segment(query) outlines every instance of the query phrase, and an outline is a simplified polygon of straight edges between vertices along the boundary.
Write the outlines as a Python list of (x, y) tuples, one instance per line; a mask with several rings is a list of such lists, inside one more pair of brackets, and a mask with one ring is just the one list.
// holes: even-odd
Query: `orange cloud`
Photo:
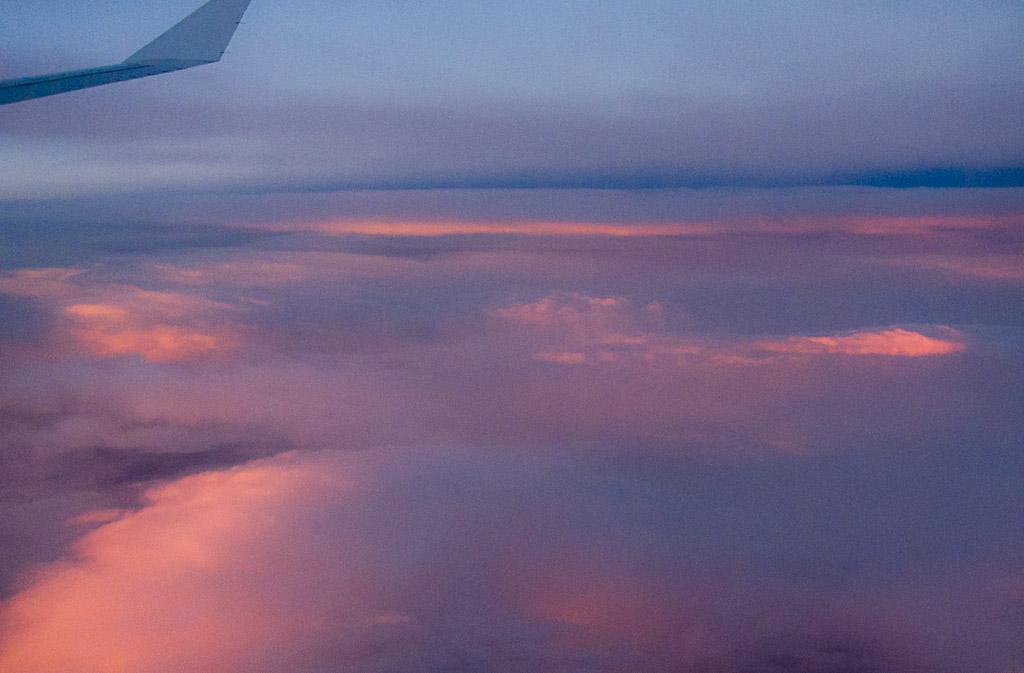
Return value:
[(146, 361), (154, 363), (164, 363), (185, 360), (217, 349), (222, 344), (217, 336), (189, 332), (180, 328), (168, 326), (158, 326), (151, 329), (107, 332), (100, 328), (87, 328), (76, 332), (77, 337), (92, 355), (109, 357), (132, 354), (141, 355)]
[(635, 361), (673, 363), (704, 361), (727, 366), (763, 365), (781, 356), (848, 355), (879, 355), (899, 357), (915, 357), (961, 353), (966, 347), (964, 336), (948, 327), (933, 327), (936, 337), (897, 327), (879, 330), (866, 330), (850, 334), (815, 336), (797, 335), (772, 339), (752, 340), (722, 340), (697, 336), (683, 337), (669, 333), (662, 328), (664, 310), (659, 304), (653, 303), (641, 308), (622, 298), (611, 297), (605, 298), (576, 294), (548, 297), (535, 302), (517, 304), (495, 311), (499, 318), (523, 331), (525, 338), (533, 342), (533, 359), (568, 365), (616, 363)]
[[(98, 304), (75, 304), (64, 310), (74, 323), (70, 333), (90, 354), (102, 357), (111, 357), (132, 354), (140, 355), (149, 362), (160, 363), (179, 361), (214, 351), (225, 345), (221, 337), (177, 326), (162, 324), (150, 326), (145, 325), (146, 317), (131, 314), (123, 307)], [(171, 306), (178, 306), (176, 300)]]
[(613, 297), (601, 298), (577, 294), (560, 297), (547, 297), (536, 302), (520, 304), (497, 310), (496, 314), (501, 318), (509, 321), (532, 325), (574, 324), (588, 320), (606, 320), (613, 309), (624, 309), (628, 307), (628, 303), (625, 299)]
[(548, 338), (563, 337), (574, 343), (601, 342), (610, 345), (632, 344), (644, 339), (643, 332), (659, 329), (663, 319), (663, 308), (656, 302), (641, 308), (620, 297), (594, 297), (576, 293), (547, 297), (531, 303), (522, 303), (496, 310), (495, 315), (504, 322), (529, 329), (540, 329), (547, 332)]
[[(52, 353), (39, 353), (44, 357), (84, 351), (94, 356), (109, 357), (136, 354), (153, 363), (178, 361), (223, 350), (231, 346), (235, 340), (226, 327), (224, 313), (234, 310), (231, 305), (188, 294), (147, 290), (124, 284), (92, 284), (87, 271), (72, 269), (32, 269), (0, 273), (0, 291), (49, 301), (59, 307), (64, 317), (64, 343), (59, 335), (53, 340), (58, 344)], [(69, 347), (68, 338), (75, 344)]]
[(541, 353), (536, 353), (533, 358), (559, 364), (571, 365), (585, 363), (586, 357), (583, 353), (573, 352), (543, 352)]
[(67, 307), (66, 312), (70, 315), (84, 319), (97, 318), (111, 320), (119, 320), (125, 317), (126, 311), (120, 307), (102, 305), (88, 304), (77, 304)]
[[(298, 557), (290, 539), (293, 514), (343, 496), (350, 486), (342, 465), (303, 465), (289, 455), (269, 462), (189, 478), (148, 491), (144, 509), (116, 517), (112, 513), (86, 519), (85, 524), (111, 521), (85, 535), (77, 545), (75, 558), (39, 570), (31, 586), (7, 602), (0, 623), (0, 673), (241, 673), (254, 669), (266, 649), (280, 643), (301, 643), (303, 635), (324, 627), (324, 610), (343, 590), (345, 573), (318, 562), (309, 548)], [(273, 589), (282, 572), (289, 578), (287, 592)], [(294, 601), (292, 591), (307, 594)]]
[(394, 236), (438, 236), (488, 234), (511, 234), (541, 236), (651, 236), (674, 235), (707, 235), (721, 230), (715, 224), (675, 222), (648, 224), (621, 224), (594, 222), (556, 221), (523, 221), (519, 222), (483, 221), (411, 221), (349, 220), (320, 220), (308, 222), (279, 222), (257, 225), (259, 228), (274, 231), (313, 231), (330, 235), (343, 235), (348, 234)]
[(829, 336), (817, 337), (797, 336), (775, 341), (758, 341), (753, 344), (754, 348), (778, 353), (809, 354), (878, 355), (912, 357), (939, 355), (946, 355), (963, 351), (964, 343), (957, 339), (942, 339), (932, 338), (916, 332), (898, 328), (875, 332), (867, 331), (844, 336)]
[(1008, 218), (989, 216), (849, 216), (825, 214), (814, 216), (781, 217), (769, 220), (762, 218), (736, 218), (718, 221), (688, 221), (644, 222), (627, 224), (610, 222), (541, 220), (537, 221), (501, 221), (322, 219), (318, 220), (247, 223), (239, 225), (272, 231), (308, 231), (331, 235), (399, 236), (419, 237), (486, 234), (496, 235), (640, 237), (645, 236), (703, 236), (744, 232), (775, 233), (804, 233), (834, 230), (866, 235), (923, 234), (938, 230), (992, 228), (1007, 225)]

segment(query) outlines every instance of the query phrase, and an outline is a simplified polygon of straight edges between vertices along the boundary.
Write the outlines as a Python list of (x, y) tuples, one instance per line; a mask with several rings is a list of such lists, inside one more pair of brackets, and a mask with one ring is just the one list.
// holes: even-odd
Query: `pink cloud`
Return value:
[[(148, 491), (143, 509), (119, 517), (104, 511), (85, 519), (111, 522), (85, 535), (77, 544), (75, 559), (51, 565), (35, 575), (31, 586), (4, 605), (0, 671), (23, 673), (169, 673), (186, 670), (202, 673), (250, 672), (266, 652), (284, 643), (295, 646), (307, 631), (325, 628), (326, 609), (352, 610), (357, 587), (349, 586), (339, 606), (332, 605), (345, 581), (346, 569), (326, 573), (328, 564), (344, 565), (343, 555), (333, 543), (334, 559), (317, 561), (305, 539), (301, 552), (289, 543), (291, 519), (308, 508), (323, 508), (329, 500), (342, 497), (351, 484), (340, 467), (318, 471), (286, 457), (273, 463), (188, 478)], [(289, 580), (279, 593), (273, 582), (283, 573)]]
[(578, 365), (586, 360), (609, 361), (613, 348), (642, 348), (648, 340), (648, 334), (662, 331), (664, 310), (656, 301), (639, 308), (623, 297), (597, 297), (576, 293), (546, 297), (534, 302), (516, 304), (496, 310), (495, 314), (504, 324), (532, 333), (540, 350), (532, 355), (537, 359)]
[(120, 320), (125, 317), (126, 311), (122, 308), (111, 306), (92, 304), (76, 304), (66, 308), (66, 313), (77, 318), (90, 319)]
[(573, 352), (544, 352), (533, 354), (535, 359), (546, 361), (559, 364), (570, 365), (582, 364), (586, 361), (586, 357), (583, 353)]
[(714, 224), (697, 222), (668, 222), (652, 224), (621, 224), (602, 222), (572, 221), (472, 221), (450, 220), (423, 221), (391, 220), (357, 220), (332, 219), (308, 221), (284, 221), (256, 224), (257, 228), (274, 231), (313, 231), (330, 235), (358, 234), (366, 235), (430, 237), (439, 236), (483, 234), (518, 234), (536, 236), (600, 236), (623, 237), (677, 235), (703, 235), (715, 233), (717, 228)]
[[(64, 310), (73, 323), (68, 332), (89, 354), (102, 357), (113, 357), (131, 354), (141, 355), (146, 361), (155, 363), (180, 361), (227, 348), (230, 340), (225, 334), (217, 335), (171, 324), (164, 324), (163, 320), (186, 316), (191, 302), (184, 296), (140, 292), (141, 297), (134, 297), (123, 306), (96, 304), (75, 304)], [(195, 301), (198, 310), (204, 308), (202, 301)]]
[(538, 236), (654, 237), (659, 236), (703, 236), (744, 232), (771, 233), (803, 233), (834, 230), (866, 235), (925, 234), (940, 230), (957, 229), (983, 229), (1004, 226), (1013, 218), (981, 215), (960, 216), (956, 215), (916, 216), (892, 215), (841, 215), (826, 213), (813, 216), (781, 216), (773, 218), (734, 216), (726, 220), (700, 219), (653, 222), (614, 222), (587, 220), (526, 220), (416, 219), (343, 219), (280, 220), (240, 223), (236, 225), (272, 231), (308, 231), (331, 235), (395, 236), (418, 237), (487, 234), (512, 234)]
[(112, 357), (131, 354), (141, 355), (146, 361), (153, 363), (163, 363), (180, 361), (218, 350), (223, 342), (216, 336), (192, 332), (172, 326), (158, 326), (150, 329), (136, 330), (108, 331), (101, 327), (91, 326), (76, 331), (75, 335), (90, 354), (102, 357)]
[(780, 340), (763, 340), (752, 344), (754, 348), (779, 353), (813, 355), (818, 354), (875, 355), (914, 357), (955, 354), (964, 350), (964, 343), (956, 332), (949, 330), (950, 337), (946, 339), (931, 338), (920, 333), (899, 328), (885, 330), (860, 332), (843, 336), (827, 336), (819, 337), (795, 336)]
[(616, 317), (631, 319), (631, 308), (628, 301), (619, 297), (595, 297), (579, 294), (546, 297), (535, 302), (518, 304), (497, 310), (496, 314), (503, 319), (528, 325), (547, 326), (554, 325), (571, 328), (588, 322), (599, 326), (612, 320)]
[(663, 308), (655, 302), (640, 308), (620, 297), (597, 297), (575, 294), (548, 297), (535, 302), (517, 304), (495, 311), (498, 317), (527, 331), (536, 349), (532, 358), (564, 364), (584, 364), (619, 363), (639, 360), (669, 364), (700, 360), (723, 365), (758, 365), (778, 356), (879, 355), (898, 357), (914, 357), (955, 354), (965, 350), (965, 338), (958, 332), (942, 325), (930, 328), (942, 336), (931, 336), (899, 327), (837, 335), (815, 336), (795, 335), (781, 338), (748, 340), (674, 335), (663, 328)]
[[(0, 610), (0, 670), (4, 673), (240, 673), (321, 670), (451, 670), (471, 652), (478, 670), (561, 671), (569, 661), (590, 661), (592, 671), (758, 670), (771, 655), (764, 643), (778, 637), (781, 648), (812, 661), (835, 656), (827, 646), (870, 644), (863, 667), (883, 672), (930, 670), (909, 654), (934, 624), (936, 644), (949, 631), (985, 623), (973, 617), (930, 623), (931, 612), (902, 596), (838, 592), (806, 598), (787, 584), (707, 569), (664, 553), (666, 540), (644, 526), (653, 494), (649, 489), (631, 490), (645, 502), (603, 498), (592, 489), (594, 474), (565, 463), (514, 452), (500, 455), (438, 449), (314, 455), (286, 454), (226, 471), (201, 474), (151, 488), (136, 511), (103, 511), (80, 518), (80, 523), (99, 526), (81, 537), (71, 558), (36, 569)], [(635, 530), (622, 530), (622, 517), (638, 517)], [(959, 602), (944, 607), (953, 615)]]
[(101, 357), (137, 355), (152, 363), (174, 362), (230, 350), (238, 342), (238, 330), (232, 327), (230, 319), (235, 310), (232, 305), (195, 295), (145, 289), (128, 284), (98, 281), (84, 271), (72, 269), (35, 269), (8, 273), (0, 278), (0, 291), (41, 299), (57, 309), (64, 319), (58, 323), (58, 332), (52, 339), (55, 345), (44, 357), (59, 358), (85, 353)]

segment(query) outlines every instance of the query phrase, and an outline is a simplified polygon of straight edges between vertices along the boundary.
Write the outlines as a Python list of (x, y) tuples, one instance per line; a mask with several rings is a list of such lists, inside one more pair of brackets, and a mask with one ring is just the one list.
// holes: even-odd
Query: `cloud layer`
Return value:
[[(521, 221), (513, 233), (424, 220), (390, 236), (384, 223), (356, 230), (293, 219), (169, 234), (107, 227), (88, 232), (90, 263), (37, 265), (31, 235), (21, 238), (25, 260), (0, 274), (0, 296), (11, 309), (2, 334), (0, 550), (3, 554), (0, 671), (102, 673), (384, 670), (660, 671), (977, 671), (1015, 673), (1024, 657), (1012, 635), (1020, 630), (1021, 464), (1019, 278), (975, 271), (995, 255), (1016, 259), (1020, 248), (1013, 228), (1000, 217), (841, 217), (818, 222), (787, 217), (659, 231), (656, 223), (552, 229)], [(47, 248), (44, 258), (60, 261), (82, 238)], [(972, 264), (936, 267), (935, 259), (970, 260)]]
[[(6, 604), (0, 670), (27, 673), (72, 669), (84, 673), (198, 671), (452, 670), (590, 671), (671, 670), (920, 671), (955, 670), (960, 664), (996, 672), (1006, 651), (952, 651), (943, 638), (990, 626), (994, 613), (1019, 601), (992, 584), (982, 613), (956, 613), (964, 605), (937, 605), (914, 594), (933, 581), (954, 579), (941, 574), (918, 588), (910, 579), (898, 593), (804, 592), (795, 584), (707, 566), (697, 544), (677, 546), (644, 514), (652, 508), (685, 506), (685, 494), (651, 491), (606, 475), (580, 473), (572, 463), (522, 452), (379, 452), (283, 456), (226, 471), (196, 476), (149, 489), (138, 510), (102, 514), (104, 523), (78, 541), (73, 558), (38, 570), (29, 586)], [(971, 580), (959, 578), (947, 595), (976, 589)]]
[[(1024, 112), (1017, 44), (1022, 22), (1011, 2), (948, 3), (941, 9), (814, 4), (721, 6), (707, 1), (681, 7), (651, 0), (623, 9), (607, 2), (565, 2), (556, 9), (532, 3), (506, 8), (430, 3), (415, 7), (312, 4), (305, 13), (253, 6), (224, 63), (156, 83), (135, 83), (5, 107), (0, 199), (183, 190), (548, 189), (754, 188), (847, 185), (886, 187), (1021, 187), (1024, 150), (1016, 122)], [(6, 18), (12, 76), (116, 62), (180, 16), (180, 3), (165, 3), (161, 14), (129, 8), (51, 11), (23, 10)], [(62, 62), (54, 62), (54, 51), (67, 49)]]
[[(1020, 673), (1024, 668), (1024, 499), (1018, 477), (1024, 470), (1024, 247), (1021, 13), (1014, 2), (867, 5), (576, 1), (492, 5), (453, 2), (255, 4), (218, 66), (0, 108), (0, 637), (0, 673), (307, 673), (425, 671), (756, 673)], [(59, 1), (14, 4), (1, 14), (7, 77), (118, 60), (181, 16), (180, 0), (128, 7)]]

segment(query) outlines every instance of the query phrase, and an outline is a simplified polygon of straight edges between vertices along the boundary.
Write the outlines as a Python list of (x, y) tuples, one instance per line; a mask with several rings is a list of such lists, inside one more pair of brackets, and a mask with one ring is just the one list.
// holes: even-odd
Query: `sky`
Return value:
[[(1018, 2), (602, 2), (253, 2), (224, 59), (215, 65), (0, 107), (0, 673), (304, 673), (432, 671), (563, 673), (1023, 673), (1024, 661), (1024, 265), (1024, 16)], [(198, 0), (136, 2), (44, 0), (3, 5), (0, 79), (117, 63), (198, 6)]]

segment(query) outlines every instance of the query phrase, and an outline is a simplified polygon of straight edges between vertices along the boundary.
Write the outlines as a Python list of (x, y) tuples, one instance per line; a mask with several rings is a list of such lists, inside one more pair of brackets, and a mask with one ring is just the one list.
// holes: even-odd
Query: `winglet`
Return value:
[(210, 0), (204, 5), (124, 61), (125, 64), (145, 64), (159, 62), (175, 62), (194, 65), (218, 62), (223, 54), (251, 0)]
[(0, 81), (0, 105), (18, 102), (123, 81), (185, 69), (219, 61), (224, 52), (251, 0), (210, 0), (201, 7), (120, 64), (33, 77)]

